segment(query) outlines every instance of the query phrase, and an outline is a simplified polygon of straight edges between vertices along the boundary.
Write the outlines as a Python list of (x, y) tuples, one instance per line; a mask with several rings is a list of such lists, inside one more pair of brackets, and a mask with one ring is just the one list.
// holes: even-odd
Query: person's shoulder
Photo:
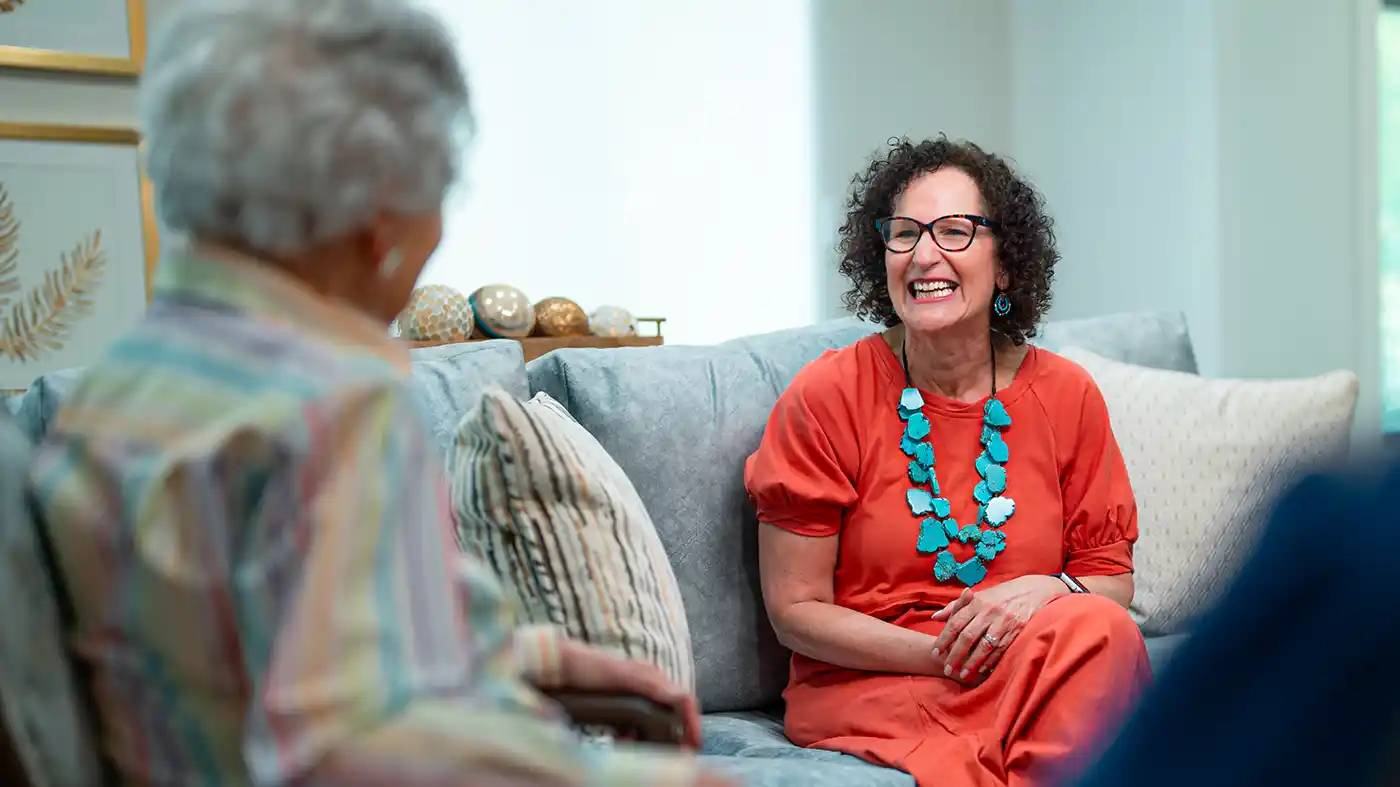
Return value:
[(1051, 421), (1060, 424), (1060, 429), (1079, 431), (1097, 426), (1108, 421), (1107, 405), (1099, 386), (1090, 373), (1083, 366), (1068, 358), (1041, 347), (1032, 347), (1033, 374), (1030, 383), (1031, 394)]
[(884, 339), (881, 334), (876, 333), (839, 348), (828, 349), (800, 369), (782, 394), (783, 399), (799, 399), (808, 403), (832, 403), (849, 400), (858, 395), (858, 386), (878, 371)]
[(1061, 393), (1097, 391), (1098, 387), (1090, 373), (1081, 365), (1066, 357), (1041, 347), (1032, 346), (1028, 351), (1034, 355), (1035, 371), (1034, 383), (1043, 388), (1049, 388)]

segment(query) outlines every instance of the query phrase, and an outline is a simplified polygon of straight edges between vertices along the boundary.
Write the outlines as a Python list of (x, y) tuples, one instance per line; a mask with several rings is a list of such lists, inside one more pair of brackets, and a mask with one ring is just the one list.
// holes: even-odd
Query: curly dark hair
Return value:
[(1029, 182), (1017, 176), (1005, 160), (967, 141), (951, 141), (944, 135), (915, 144), (906, 138), (891, 138), (886, 155), (877, 156), (866, 170), (853, 178), (846, 219), (841, 231), (839, 271), (852, 282), (842, 300), (853, 314), (891, 327), (900, 324), (887, 287), (884, 242), (875, 222), (893, 213), (895, 200), (914, 178), (950, 165), (969, 174), (981, 193), (986, 217), (999, 225), (995, 233), (998, 259), (1011, 284), (1006, 291), (1012, 307), (1007, 317), (991, 315), (992, 329), (1018, 346), (1035, 335), (1041, 319), (1050, 306), (1054, 266), (1058, 259), (1051, 217), (1045, 213), (1043, 198)]

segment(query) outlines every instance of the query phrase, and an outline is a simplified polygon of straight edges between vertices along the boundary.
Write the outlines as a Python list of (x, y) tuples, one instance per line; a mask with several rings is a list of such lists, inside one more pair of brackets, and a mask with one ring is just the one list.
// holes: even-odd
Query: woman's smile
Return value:
[(931, 304), (946, 301), (952, 298), (959, 288), (958, 282), (943, 278), (921, 278), (910, 283), (907, 288), (911, 305)]

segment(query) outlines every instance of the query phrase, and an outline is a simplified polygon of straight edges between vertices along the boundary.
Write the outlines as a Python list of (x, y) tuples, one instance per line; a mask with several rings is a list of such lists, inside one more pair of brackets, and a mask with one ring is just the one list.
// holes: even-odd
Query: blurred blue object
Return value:
[(1147, 787), (1279, 785), (1400, 785), (1400, 547), (1400, 461), (1374, 461), (1347, 473), (1311, 476), (1299, 482), (1275, 507), (1257, 550), (1220, 601), (1170, 661), (1134, 716), (1074, 784), (1078, 787)]

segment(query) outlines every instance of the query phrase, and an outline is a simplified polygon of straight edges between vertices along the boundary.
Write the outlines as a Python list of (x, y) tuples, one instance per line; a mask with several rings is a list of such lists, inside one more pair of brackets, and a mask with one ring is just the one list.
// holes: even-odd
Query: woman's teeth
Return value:
[(951, 282), (945, 281), (938, 281), (934, 282), (916, 282), (911, 285), (912, 294), (917, 298), (930, 298), (943, 297), (949, 295), (956, 289), (957, 285)]

